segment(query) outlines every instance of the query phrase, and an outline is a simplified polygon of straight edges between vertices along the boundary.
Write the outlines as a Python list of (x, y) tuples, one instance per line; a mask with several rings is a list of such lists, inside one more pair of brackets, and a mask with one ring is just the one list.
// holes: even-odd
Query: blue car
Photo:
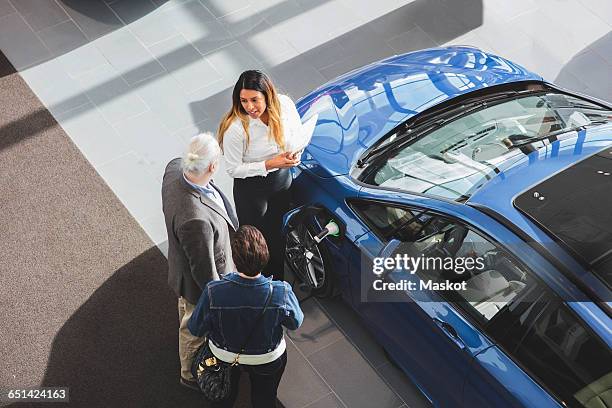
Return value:
[(292, 193), (296, 208), (285, 216), (286, 259), (294, 274), (317, 296), (339, 295), (352, 307), (392, 358), (436, 407), (612, 407), (612, 326), (611, 321), (612, 243), (612, 109), (607, 103), (563, 90), (509, 60), (467, 46), (431, 49), (395, 56), (345, 74), (302, 98), (297, 105), (304, 122), (316, 123), (312, 138), (293, 174)]

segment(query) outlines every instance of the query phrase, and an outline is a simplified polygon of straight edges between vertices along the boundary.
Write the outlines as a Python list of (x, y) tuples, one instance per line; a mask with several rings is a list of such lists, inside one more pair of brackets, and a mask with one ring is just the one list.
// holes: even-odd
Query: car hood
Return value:
[(542, 80), (542, 78), (503, 58), (469, 47), (446, 47), (419, 51), (392, 57), (350, 72), (326, 84), (298, 101), (297, 106), (304, 122), (318, 114), (316, 127), (310, 144), (302, 157), (304, 167), (322, 177), (331, 177), (348, 173), (361, 154), (383, 136), (401, 123), (433, 106), (450, 99), (483, 88), (511, 82)]

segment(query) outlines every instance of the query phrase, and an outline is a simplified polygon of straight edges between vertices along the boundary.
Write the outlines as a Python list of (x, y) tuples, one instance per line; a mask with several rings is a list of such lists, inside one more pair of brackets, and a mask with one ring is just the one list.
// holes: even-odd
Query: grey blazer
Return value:
[(230, 235), (238, 229), (238, 221), (234, 208), (223, 193), (217, 189), (223, 199), (229, 219), (215, 202), (195, 190), (184, 180), (181, 158), (172, 160), (166, 167), (162, 185), (162, 202), (168, 236), (168, 283), (177, 295), (183, 297), (192, 304), (197, 304), (202, 290), (209, 281), (219, 279), (219, 275), (233, 271), (234, 267), (231, 254)]

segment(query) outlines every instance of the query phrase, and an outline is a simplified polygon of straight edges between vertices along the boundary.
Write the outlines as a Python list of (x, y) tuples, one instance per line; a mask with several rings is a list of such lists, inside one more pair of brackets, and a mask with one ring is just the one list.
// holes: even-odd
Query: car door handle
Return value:
[(436, 324), (441, 330), (443, 332), (462, 350), (466, 348), (465, 344), (459, 335), (454, 327), (450, 324), (442, 320), (437, 318), (433, 318), (433, 320)]

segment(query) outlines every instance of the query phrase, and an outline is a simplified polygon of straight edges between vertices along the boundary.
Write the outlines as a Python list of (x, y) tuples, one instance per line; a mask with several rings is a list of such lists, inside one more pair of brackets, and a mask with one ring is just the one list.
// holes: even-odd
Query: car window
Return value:
[[(416, 249), (411, 251), (429, 262), (416, 272), (422, 279), (440, 283), (450, 282), (457, 283), (464, 283), (464, 287), (446, 295), (449, 300), (456, 301), (458, 305), (478, 320), (484, 322), (491, 320), (505, 307), (511, 303), (531, 281), (525, 271), (508, 252), (487, 238), (465, 226), (439, 216), (437, 222), (432, 223), (438, 227), (439, 231), (433, 234), (435, 241), (425, 237), (406, 243)], [(450, 259), (454, 260), (450, 269), (446, 265), (450, 265)]]
[[(529, 270), (504, 248), (482, 234), (449, 218), (421, 210), (411, 209), (375, 202), (352, 205), (365, 222), (374, 226), (374, 221), (368, 220), (370, 216), (377, 215), (377, 228), (386, 232), (385, 240), (398, 239), (401, 243), (391, 256), (406, 254), (414, 258), (431, 259), (464, 259), (461, 266), (455, 262), (453, 271), (434, 264), (416, 271), (421, 280), (465, 282), (467, 289), (441, 292), (445, 298), (478, 321), (486, 334), (496, 341), (519, 365), (568, 407), (596, 408), (612, 406), (612, 352), (567, 305), (536, 279)], [(403, 234), (397, 226), (414, 218), (422, 220), (415, 234)], [(385, 278), (396, 281), (409, 271), (395, 270)], [(466, 259), (481, 259), (483, 267), (474, 262), (467, 265)]]
[(481, 186), (498, 173), (525, 156), (517, 145), (547, 134), (610, 121), (612, 112), (586, 101), (567, 95), (555, 93), (547, 93), (526, 96), (490, 105), (483, 104), (482, 108), (441, 125), (383, 160), (377, 162), (365, 172), (364, 182), (372, 185), (437, 196), (459, 201), (467, 199)]
[(612, 407), (612, 352), (569, 307), (553, 294), (542, 290), (536, 290), (532, 299), (525, 299), (516, 307), (504, 313), (492, 327), (491, 333), (501, 346), (528, 372), (568, 407)]
[(415, 240), (420, 237), (430, 235), (434, 227), (430, 225), (432, 218), (423, 211), (412, 210), (408, 208), (375, 202), (365, 201), (357, 201), (350, 204), (360, 217), (382, 241), (387, 242), (393, 237), (401, 237), (401, 240)]
[[(361, 202), (353, 205), (356, 210), (366, 223), (376, 229), (385, 242), (394, 239), (402, 241), (392, 256), (408, 256), (414, 259), (421, 259), (421, 266), (415, 271), (421, 280), (441, 284), (449, 282), (454, 283), (464, 283), (464, 289), (443, 292), (443, 296), (454, 302), (479, 321), (485, 323), (492, 319), (518, 295), (532, 280), (523, 267), (504, 249), (484, 236), (461, 224), (439, 215), (428, 213), (422, 210), (409, 209), (376, 202)], [(410, 271), (402, 270), (393, 273), (388, 279), (397, 280)]]

